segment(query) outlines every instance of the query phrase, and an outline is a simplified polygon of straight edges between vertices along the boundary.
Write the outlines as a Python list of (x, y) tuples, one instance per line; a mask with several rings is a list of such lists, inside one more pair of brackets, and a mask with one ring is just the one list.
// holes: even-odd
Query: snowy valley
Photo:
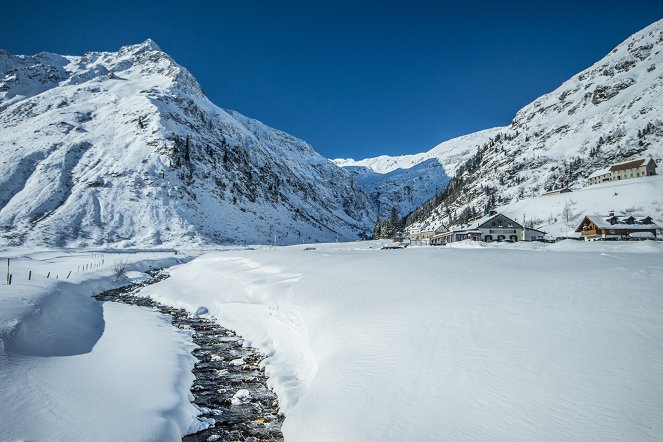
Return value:
[[(663, 23), (661, 19), (631, 37), (595, 64), (519, 111), (511, 124), (447, 140), (422, 154), (327, 160), (304, 141), (211, 102), (196, 79), (151, 40), (110, 51), (68, 57), (49, 53), (21, 57), (0, 50), (0, 307), (0, 440), (190, 441), (387, 442), (417, 441), (661, 441), (663, 432), (663, 241), (572, 241), (583, 215), (615, 213), (650, 217), (663, 226), (663, 174), (588, 184), (589, 175), (614, 163), (639, 158), (663, 161)], [(545, 231), (550, 241), (458, 241), (435, 247), (368, 237), (376, 224), (392, 213), (411, 229), (466, 227), (492, 210)]]

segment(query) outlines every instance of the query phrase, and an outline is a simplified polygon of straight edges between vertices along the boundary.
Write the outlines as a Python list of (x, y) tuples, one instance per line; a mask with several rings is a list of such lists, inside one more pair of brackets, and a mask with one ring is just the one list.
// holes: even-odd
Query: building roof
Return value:
[[(585, 215), (575, 231), (578, 232), (582, 232), (582, 228), (585, 221), (587, 219), (596, 225), (599, 229), (628, 230), (632, 230), (636, 231), (645, 230), (654, 230), (661, 228), (653, 222), (647, 223), (643, 222), (646, 220), (651, 219), (651, 217), (637, 217), (633, 224), (626, 223), (626, 221), (630, 216), (600, 215)], [(614, 218), (616, 222), (615, 224), (611, 224), (610, 220)]]
[(634, 160), (622, 163), (614, 164), (609, 168), (610, 172), (614, 172), (618, 171), (623, 170), (639, 167), (645, 164), (646, 164), (647, 160), (645, 159), (636, 159), (638, 160)]
[(602, 176), (611, 173), (611, 167), (607, 167), (598, 170), (592, 173), (588, 178), (594, 178)]

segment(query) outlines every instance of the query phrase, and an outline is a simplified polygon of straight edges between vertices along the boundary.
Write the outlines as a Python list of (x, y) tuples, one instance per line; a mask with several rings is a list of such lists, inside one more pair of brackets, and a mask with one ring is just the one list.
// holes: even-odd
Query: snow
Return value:
[[(450, 157), (440, 156), (440, 162), (449, 177), (481, 147), (481, 154), (471, 171), (463, 172), (459, 197), (440, 203), (433, 211), (410, 219), (431, 226), (450, 223), (447, 210), (459, 216), (468, 207), (482, 212), (494, 197), (497, 211), (523, 200), (537, 197), (553, 189), (568, 188), (578, 191), (586, 185), (590, 176), (616, 163), (650, 157), (659, 163), (663, 160), (663, 83), (661, 73), (663, 62), (663, 20), (658, 20), (625, 40), (600, 60), (518, 111), (510, 125), (481, 133), (471, 134), (465, 142), (462, 136), (450, 151), (459, 153)], [(363, 165), (385, 171), (392, 167), (406, 167), (409, 158), (424, 158), (426, 154), (400, 157), (398, 161), (381, 157), (354, 162), (346, 161), (336, 162), (341, 165)], [(654, 206), (644, 205), (644, 210), (653, 210)], [(624, 199), (619, 205), (628, 204)]]
[(334, 159), (333, 162), (340, 167), (366, 167), (378, 174), (386, 174), (401, 169), (408, 169), (432, 159), (439, 161), (443, 166), (447, 176), (453, 176), (457, 167), (476, 151), (477, 147), (499, 132), (503, 128), (499, 127), (484, 130), (454, 138), (440, 143), (428, 151), (417, 154), (394, 156), (382, 155), (377, 157), (355, 160), (351, 158), (345, 159)]
[[(10, 249), (0, 251), (1, 262), (6, 270), (6, 256), (11, 258), (12, 285), (0, 284), (0, 425), (0, 440), (180, 440), (199, 413), (189, 401), (190, 387), (193, 381), (191, 370), (195, 361), (190, 352), (193, 348), (189, 333), (174, 328), (167, 317), (154, 311), (113, 303), (102, 304), (91, 299), (90, 295), (115, 286), (113, 272), (113, 262), (128, 262), (128, 273), (122, 283), (143, 279), (148, 268), (173, 265), (181, 261), (171, 252), (146, 252), (130, 254), (75, 250)], [(87, 264), (88, 270), (77, 271)]]
[(314, 251), (301, 246), (260, 250), (211, 253), (172, 270), (172, 277), (143, 291), (146, 295), (195, 311), (200, 305), (269, 356), (263, 363), (286, 417), (283, 429), (287, 441), (516, 440), (660, 440), (663, 435), (663, 319), (663, 299), (658, 295), (663, 281), (663, 244), (651, 241), (635, 243), (594, 243), (564, 241), (554, 244), (528, 243), (480, 245), (459, 243), (451, 247), (380, 250), (381, 242), (318, 245)]
[[(525, 215), (528, 221), (535, 220), (535, 227), (548, 233), (550, 237), (572, 237), (574, 231), (584, 216), (598, 213), (605, 214), (614, 211), (617, 216), (632, 215), (639, 219), (650, 215), (659, 226), (663, 220), (663, 176), (657, 175), (603, 183), (580, 188), (569, 193), (554, 195), (547, 195), (519, 200), (496, 209), (518, 222)], [(569, 208), (569, 220), (564, 219), (563, 214), (565, 206)]]
[(122, 47), (116, 52), (93, 52), (78, 56), (16, 56), (0, 52), (0, 246), (43, 245), (58, 247), (97, 247), (110, 243), (125, 247), (190, 246), (194, 244), (267, 243), (276, 238), (280, 244), (335, 240), (336, 236), (351, 240), (372, 229), (374, 207), (364, 192), (358, 188), (349, 173), (333, 165), (303, 141), (232, 111), (223, 109), (210, 102), (193, 76), (166, 54), (151, 39), (141, 44)]
[(239, 389), (233, 396), (231, 400), (232, 405), (240, 405), (249, 401), (251, 396), (249, 391), (245, 389)]

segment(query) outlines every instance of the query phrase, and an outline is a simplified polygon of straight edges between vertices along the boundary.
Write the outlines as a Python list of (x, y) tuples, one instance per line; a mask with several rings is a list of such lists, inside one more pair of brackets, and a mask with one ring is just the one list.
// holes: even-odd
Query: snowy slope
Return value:
[(474, 154), (477, 149), (497, 133), (502, 128), (493, 128), (445, 141), (425, 153), (399, 156), (380, 156), (361, 160), (347, 159), (333, 159), (335, 164), (353, 173), (359, 186), (367, 192), (373, 200), (379, 202), (381, 215), (387, 217), (391, 208), (395, 206), (403, 217), (443, 189), (458, 167)]
[(428, 151), (424, 153), (395, 156), (384, 155), (360, 160), (348, 159), (334, 159), (334, 163), (341, 167), (358, 166), (366, 167), (377, 173), (384, 174), (400, 169), (408, 169), (428, 160), (436, 158), (443, 166), (446, 174), (450, 176), (454, 174), (457, 167), (476, 151), (477, 147), (481, 145), (497, 133), (502, 128), (494, 128), (480, 131), (448, 140), (437, 145)]
[(150, 41), (121, 48), (118, 52), (86, 54), (80, 57), (43, 54), (22, 57), (0, 52), (0, 244), (44, 243), (58, 246), (111, 243), (126, 245), (177, 244), (196, 242), (300, 242), (337, 238), (352, 239), (371, 229), (374, 218), (371, 200), (356, 186), (352, 176), (319, 155), (307, 143), (232, 111), (223, 110), (210, 102), (192, 75)]
[(618, 215), (651, 216), (657, 224), (663, 226), (663, 176), (644, 177), (615, 182), (609, 182), (581, 188), (573, 192), (522, 199), (498, 208), (501, 212), (515, 220), (521, 220), (524, 214), (527, 222), (548, 233), (550, 237), (571, 237), (580, 235), (573, 233), (584, 215), (601, 214), (605, 215), (612, 211)]
[(481, 213), (490, 205), (498, 206), (541, 195), (548, 190), (568, 186), (577, 190), (587, 183), (586, 178), (594, 171), (623, 160), (652, 157), (659, 163), (663, 158), (663, 36), (663, 19), (636, 33), (613, 50), (601, 60), (519, 111), (510, 126), (492, 132), (477, 154), (456, 170), (456, 179), (452, 180), (453, 188), (411, 216), (407, 222), (425, 221), (431, 225), (449, 221), (446, 207), (458, 217), (464, 209), (472, 208)]
[(441, 190), (449, 179), (441, 163), (435, 159), (429, 159), (406, 169), (399, 168), (385, 173), (378, 173), (365, 166), (345, 166), (344, 168), (353, 175), (358, 185), (369, 194), (371, 198), (379, 206), (380, 216), (388, 218), (392, 207), (396, 208), (401, 215), (405, 215), (416, 208), (424, 201), (430, 198)]
[(414, 247), (400, 250), (379, 250), (380, 242), (317, 245), (317, 250), (306, 250), (301, 246), (208, 254), (172, 271), (172, 277), (147, 289), (142, 293), (191, 311), (205, 305), (221, 322), (237, 330), (252, 345), (271, 355), (263, 362), (285, 415), (283, 430), (286, 441), (362, 441), (632, 441), (658, 441), (663, 437), (663, 347), (659, 344), (663, 329), (663, 298), (659, 294), (663, 278), (663, 244), (650, 241), (638, 243), (592, 243), (565, 241), (556, 244), (524, 243), (480, 247), (474, 242), (463, 248)]

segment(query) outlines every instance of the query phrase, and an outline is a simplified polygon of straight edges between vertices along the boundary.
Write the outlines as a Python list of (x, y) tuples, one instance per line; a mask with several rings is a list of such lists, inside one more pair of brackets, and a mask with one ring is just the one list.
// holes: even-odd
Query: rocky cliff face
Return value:
[(288, 243), (319, 240), (354, 239), (370, 230), (375, 219), (374, 204), (349, 174), (315, 152), (307, 143), (232, 111), (223, 110), (209, 101), (193, 76), (149, 40), (141, 44), (123, 47), (118, 52), (90, 53), (77, 57), (42, 53), (34, 56), (16, 56), (0, 52), (0, 244), (38, 243), (60, 246), (112, 244), (138, 246), (166, 244), (268, 242)]

